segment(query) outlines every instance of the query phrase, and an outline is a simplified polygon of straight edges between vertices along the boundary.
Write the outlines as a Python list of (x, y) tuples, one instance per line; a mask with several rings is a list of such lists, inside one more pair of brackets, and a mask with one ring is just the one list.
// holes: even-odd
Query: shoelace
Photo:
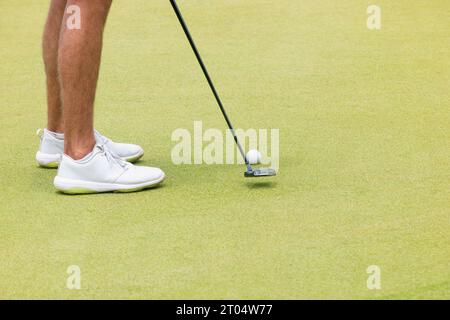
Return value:
[(98, 145), (98, 147), (101, 151), (102, 153), (107, 159), (110, 163), (115, 164), (119, 164), (122, 168), (127, 169), (128, 169), (128, 163), (120, 158), (120, 157), (111, 151), (106, 149), (105, 145)]

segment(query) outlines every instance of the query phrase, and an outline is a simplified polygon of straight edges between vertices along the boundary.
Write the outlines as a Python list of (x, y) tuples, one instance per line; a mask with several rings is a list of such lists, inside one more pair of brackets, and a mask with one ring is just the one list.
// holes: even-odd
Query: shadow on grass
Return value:
[(35, 167), (40, 170), (45, 171), (52, 171), (56, 173), (58, 168), (56, 167), (47, 167), (39, 165), (36, 165)]
[(250, 182), (247, 182), (246, 184), (247, 188), (252, 189), (271, 189), (275, 187), (276, 187), (277, 183), (272, 181), (254, 181)]

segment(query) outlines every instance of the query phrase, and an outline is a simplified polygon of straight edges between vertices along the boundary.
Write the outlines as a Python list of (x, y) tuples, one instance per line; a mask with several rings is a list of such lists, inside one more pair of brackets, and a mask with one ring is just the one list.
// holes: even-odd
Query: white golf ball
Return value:
[(248, 152), (246, 156), (250, 164), (256, 164), (260, 163), (261, 159), (261, 153), (257, 150), (253, 149), (249, 151)]

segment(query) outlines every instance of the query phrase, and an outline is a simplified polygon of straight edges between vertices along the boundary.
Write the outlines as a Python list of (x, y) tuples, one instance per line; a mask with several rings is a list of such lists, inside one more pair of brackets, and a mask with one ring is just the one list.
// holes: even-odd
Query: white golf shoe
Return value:
[[(36, 132), (40, 138), (40, 146), (38, 151), (36, 154), (36, 160), (39, 166), (49, 168), (57, 168), (61, 160), (61, 158), (64, 152), (64, 134), (55, 133), (45, 129), (40, 129)], [(105, 137), (95, 130), (94, 132), (95, 138), (97, 143), (103, 145), (124, 160), (130, 162), (135, 162), (141, 158), (144, 154), (143, 150), (140, 146), (133, 144), (117, 143)]]
[(142, 190), (156, 185), (163, 181), (165, 177), (164, 172), (158, 168), (140, 166), (136, 166), (123, 160), (103, 145), (97, 144), (91, 153), (81, 160), (74, 160), (63, 153), (57, 175), (54, 180), (55, 187), (61, 192), (71, 194), (79, 194), (109, 192), (130, 192)]

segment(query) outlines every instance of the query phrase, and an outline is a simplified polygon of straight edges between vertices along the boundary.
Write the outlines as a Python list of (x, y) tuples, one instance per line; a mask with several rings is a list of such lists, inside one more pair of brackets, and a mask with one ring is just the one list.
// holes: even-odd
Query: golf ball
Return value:
[(249, 151), (248, 152), (246, 156), (250, 164), (256, 164), (260, 163), (261, 159), (261, 153), (257, 150), (253, 149)]

